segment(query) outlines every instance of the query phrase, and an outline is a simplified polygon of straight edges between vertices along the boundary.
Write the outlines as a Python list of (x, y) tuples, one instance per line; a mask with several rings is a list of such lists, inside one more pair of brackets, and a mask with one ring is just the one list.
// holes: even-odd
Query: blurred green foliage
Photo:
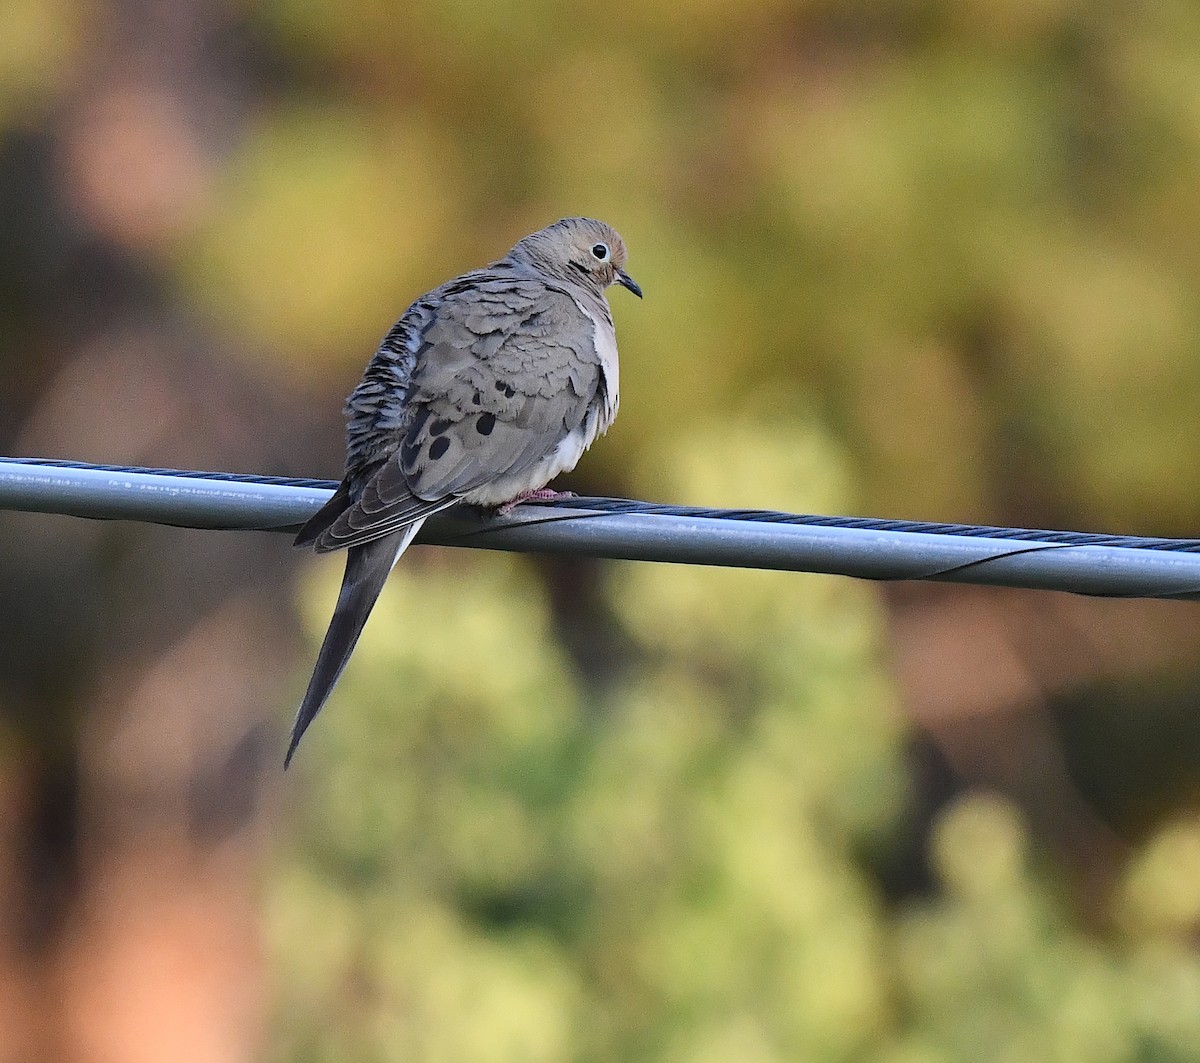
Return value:
[[(333, 6), (281, 0), (253, 10), (297, 80), (259, 120), (228, 172), (224, 206), (177, 254), (196, 292), (281, 352), (300, 376), (334, 362), (350, 381), (379, 334), (410, 298), (563, 213), (594, 213), (622, 229), (646, 303), (614, 299), (623, 353), (623, 411), (616, 429), (586, 460), (587, 476), (615, 491), (686, 502), (1184, 532), (1200, 519), (1200, 471), (1191, 446), (1200, 411), (1200, 198), (1200, 6), (1175, 0), (1136, 5), (1041, 2), (706, 2), (498, 5), (428, 0), (397, 9), (368, 0)], [(888, 681), (878, 606), (864, 587), (821, 578), (631, 565), (606, 568), (601, 596), (628, 647), (610, 684), (588, 682), (556, 637), (542, 585), (523, 559), (438, 555), (397, 569), (338, 693), (302, 756), (298, 835), (268, 883), (272, 947), (280, 970), (276, 1058), (294, 1060), (788, 1060), (899, 1063), (1183, 1063), (1200, 1057), (1196, 823), (1185, 818), (1149, 839), (1096, 924), (1084, 918), (1050, 861), (1033, 854), (1018, 812), (998, 798), (969, 794), (940, 815), (929, 847), (935, 888), (895, 905), (872, 871), (910, 815), (905, 731)], [(304, 595), (315, 646), (334, 594), (336, 560)]]
[[(748, 1057), (848, 1059), (877, 1042), (890, 1021), (883, 912), (853, 853), (883, 846), (904, 808), (903, 733), (882, 668), (881, 616), (864, 587), (813, 577), (630, 564), (612, 572), (608, 603), (641, 652), (606, 694), (589, 693), (555, 644), (547, 602), (528, 561), (510, 557), (438, 557), (435, 563), (400, 566), (378, 608), (320, 742), (307, 758), (301, 846), (270, 890), (274, 937), (285, 971), (280, 1058), (526, 1060)], [(743, 427), (733, 467), (677, 473), (682, 487), (705, 495), (743, 472), (762, 483), (773, 468), (785, 488), (803, 471), (812, 503), (835, 504), (837, 477), (821, 467), (837, 450), (807, 434), (760, 437)], [(330, 580), (310, 600), (316, 630)]]
[[(418, 554), (395, 571), (340, 690), (299, 761), (305, 792), (297, 830), (267, 888), (270, 937), (281, 975), (275, 1058), (293, 1060), (781, 1060), (961, 1063), (1190, 1061), (1200, 1055), (1200, 962), (1189, 939), (1199, 916), (1200, 828), (1183, 819), (1152, 839), (1115, 894), (1104, 936), (1088, 929), (1031, 854), (1019, 815), (1001, 798), (968, 795), (942, 814), (930, 845), (937, 891), (891, 907), (871, 870), (909, 816), (905, 734), (884, 669), (882, 616), (865, 586), (831, 578), (632, 564), (613, 567), (605, 585), (608, 604), (637, 651), (607, 692), (589, 691), (556, 644), (544, 593), (527, 558)], [(730, 463), (716, 466), (684, 451), (659, 468), (663, 487), (701, 498), (730, 490), (791, 491), (811, 509), (836, 508), (845, 491), (836, 448), (810, 429), (764, 433), (734, 425)], [(306, 600), (315, 645), (339, 576), (337, 562), (322, 567)]]
[(0, 132), (41, 110), (62, 86), (62, 69), (77, 60), (82, 38), (82, 12), (68, 0), (6, 0), (0, 11), (4, 18), (4, 33), (0, 35)]
[(753, 408), (765, 392), (823, 420), (850, 448), (862, 479), (861, 506), (874, 512), (934, 519), (1004, 519), (1182, 534), (1200, 518), (1200, 470), (1187, 445), (1200, 414), (1200, 362), (1192, 349), (1200, 323), (1200, 215), (1194, 191), (1200, 181), (1200, 7), (1183, 0), (1137, 5), (973, 0), (969, 3), (758, 0), (732, 11), (710, 1), (611, 3), (594, 10), (542, 1), (514, 6), (427, 0), (403, 7), (358, 0), (332, 7), (307, 0), (273, 0), (249, 12), (287, 75), (232, 161), (208, 221), (176, 250), (193, 292), (305, 373), (330, 360), (350, 375), (408, 299), (468, 266), (499, 256), (520, 235), (568, 212), (601, 215), (624, 232), (649, 303), (617, 302), (626, 400), (618, 429), (588, 467), (635, 490), (656, 449), (679, 436), (679, 411), (699, 420)]
[[(184, 295), (250, 344), (290, 386), (348, 390), (381, 334), (412, 298), (563, 214), (596, 214), (623, 231), (646, 303), (613, 296), (623, 358), (621, 419), (583, 466), (591, 485), (663, 500), (1191, 535), (1200, 523), (1200, 357), (1200, 6), (1190, 0), (1093, 3), (1076, 0), (616, 0), (600, 5), (466, 0), (262, 0), (244, 5), (249, 49), (262, 57), (262, 90), (195, 226), (154, 248)], [(294, 828), (265, 884), (272, 965), (278, 976), (274, 1056), (299, 1061), (805, 1060), (814, 1063), (1188, 1063), (1200, 1057), (1200, 826), (1183, 814), (1148, 836), (1108, 898), (1072, 899), (1050, 854), (1036, 852), (1017, 811), (998, 797), (969, 793), (939, 815), (929, 845), (932, 889), (888, 898), (876, 872), (912, 815), (904, 724), (887, 673), (880, 606), (866, 587), (830, 578), (631, 565), (605, 567), (599, 597), (624, 645), (606, 683), (584, 674), (555, 629), (545, 585), (526, 558), (415, 552), (394, 574), (337, 694), (300, 754)], [(70, 91), (91, 7), (52, 0), (9, 0), (0, 42), (0, 129), (17, 127)], [(302, 594), (315, 648), (336, 591), (335, 558)]]

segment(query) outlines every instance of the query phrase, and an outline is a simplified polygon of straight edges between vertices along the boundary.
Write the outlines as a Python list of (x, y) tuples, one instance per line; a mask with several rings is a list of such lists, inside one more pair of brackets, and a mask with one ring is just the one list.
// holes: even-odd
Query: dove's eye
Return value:
[(607, 245), (603, 243), (597, 243), (591, 247), (591, 252), (596, 259), (603, 262), (607, 260), (609, 256), (609, 249)]

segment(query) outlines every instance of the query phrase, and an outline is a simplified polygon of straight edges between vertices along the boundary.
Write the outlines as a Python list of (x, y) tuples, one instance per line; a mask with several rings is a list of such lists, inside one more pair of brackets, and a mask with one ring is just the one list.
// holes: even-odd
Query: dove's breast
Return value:
[(596, 430), (586, 443), (585, 448), (594, 440), (596, 434), (602, 434), (610, 427), (616, 416), (619, 404), (619, 365), (614, 326), (606, 304), (601, 300), (600, 307), (592, 307), (575, 297), (576, 303), (582, 313), (591, 321), (593, 332), (593, 343), (603, 382), (604, 404)]

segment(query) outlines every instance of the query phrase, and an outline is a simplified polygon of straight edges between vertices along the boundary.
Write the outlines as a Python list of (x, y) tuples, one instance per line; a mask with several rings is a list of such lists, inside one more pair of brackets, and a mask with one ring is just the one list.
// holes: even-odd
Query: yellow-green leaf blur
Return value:
[[(394, 571), (344, 676), (285, 777), (282, 740), (336, 598), (342, 558), (294, 556), (283, 537), (0, 517), (0, 909), (0, 1059), (181, 1060), (322, 1063), (1193, 1063), (1200, 1058), (1200, 633), (1195, 603), (1116, 602), (925, 583), (884, 587), (825, 576), (414, 548)], [(335, 478), (342, 468), (340, 406), (382, 336), (414, 298), (563, 215), (595, 215), (622, 233), (645, 301), (610, 293), (621, 353), (621, 416), (559, 488), (683, 504), (1194, 537), (1200, 532), (1200, 4), (1187, 0), (1100, 4), (1074, 0), (529, 0), (171, 0), (9, 0), (0, 29), (0, 427), (4, 451), (96, 461)]]

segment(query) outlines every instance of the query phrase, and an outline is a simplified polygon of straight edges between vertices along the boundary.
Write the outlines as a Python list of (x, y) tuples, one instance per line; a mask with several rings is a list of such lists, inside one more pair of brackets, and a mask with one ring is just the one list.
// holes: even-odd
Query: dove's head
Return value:
[(642, 294), (641, 288), (624, 270), (627, 254), (624, 242), (618, 233), (604, 222), (587, 218), (576, 217), (563, 219), (522, 239), (509, 254), (509, 258), (529, 264), (551, 275), (592, 286), (602, 291), (614, 283), (620, 284), (640, 298)]

